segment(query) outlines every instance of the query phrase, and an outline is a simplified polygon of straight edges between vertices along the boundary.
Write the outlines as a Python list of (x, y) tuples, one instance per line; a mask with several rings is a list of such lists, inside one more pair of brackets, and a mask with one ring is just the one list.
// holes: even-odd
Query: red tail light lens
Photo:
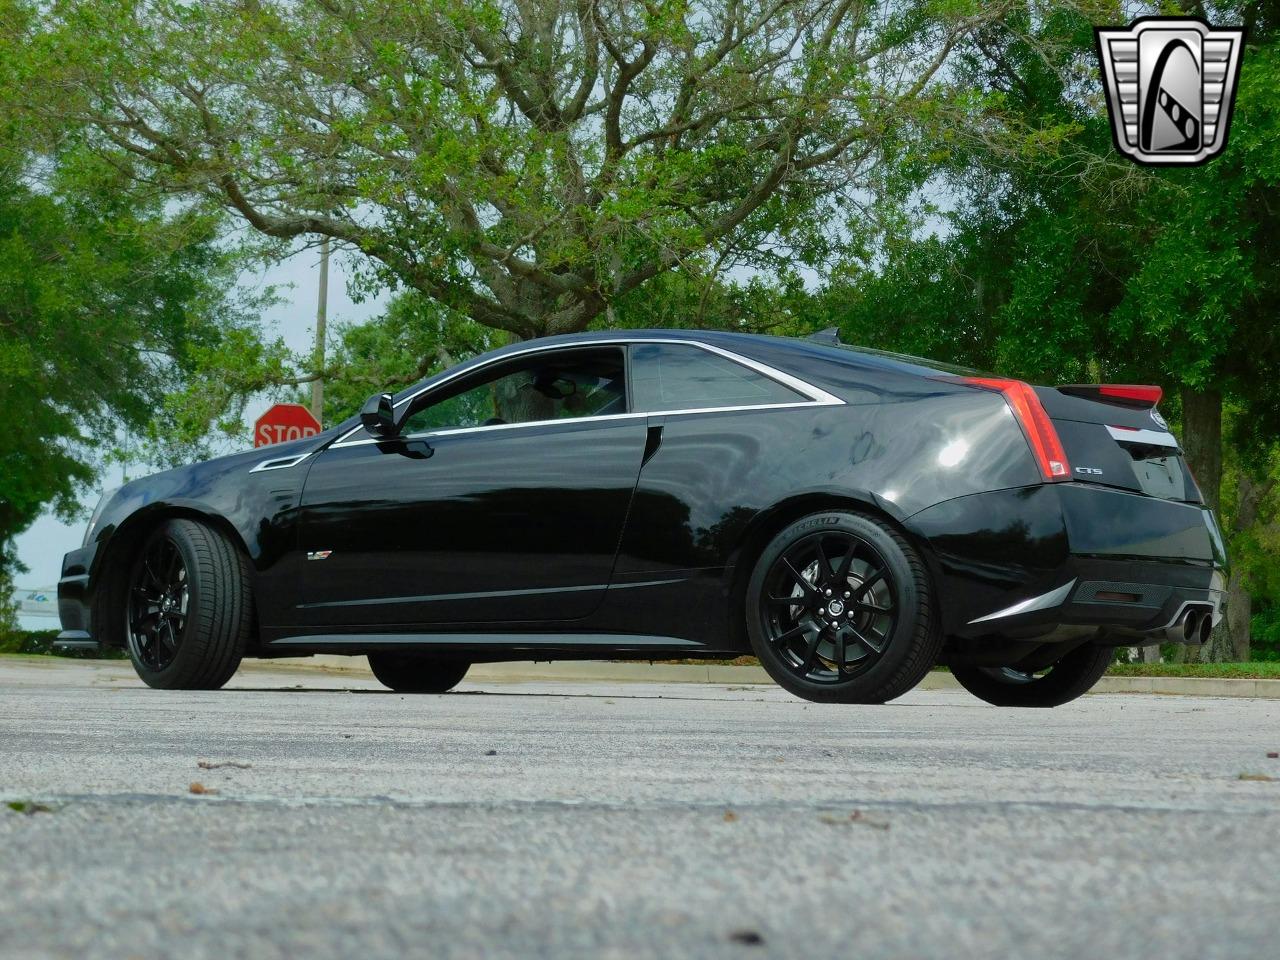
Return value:
[(1001, 392), (1004, 396), (1025, 433), (1044, 480), (1049, 481), (1070, 480), (1070, 466), (1058, 434), (1033, 388), (1023, 381), (993, 378), (966, 378), (960, 378), (961, 382)]
[(1163, 392), (1161, 387), (1152, 385), (1119, 385), (1103, 384), (1098, 387), (1099, 395), (1118, 399), (1147, 404), (1154, 406), (1160, 402)]

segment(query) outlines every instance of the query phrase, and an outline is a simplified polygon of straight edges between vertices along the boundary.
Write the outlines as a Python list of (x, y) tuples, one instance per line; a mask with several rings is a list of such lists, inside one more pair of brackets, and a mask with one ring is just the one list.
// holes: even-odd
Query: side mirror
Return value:
[(361, 411), (361, 422), (364, 430), (375, 438), (384, 439), (394, 438), (398, 433), (398, 427), (396, 423), (392, 395), (388, 393), (374, 395), (367, 400)]

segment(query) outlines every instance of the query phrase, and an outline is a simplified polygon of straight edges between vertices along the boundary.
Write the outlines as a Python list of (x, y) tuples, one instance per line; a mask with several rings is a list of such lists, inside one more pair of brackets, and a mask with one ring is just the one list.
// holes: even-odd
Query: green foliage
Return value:
[[(324, 419), (326, 425), (336, 424), (358, 413), (366, 398), (374, 393), (401, 389), (470, 357), (500, 345), (506, 337), (442, 306), (414, 290), (395, 295), (383, 315), (363, 324), (342, 326), (337, 329), (335, 348), (325, 367), (335, 375), (326, 377)], [(300, 393), (295, 399), (304, 403), (309, 395)]]
[(726, 281), (718, 271), (696, 271), (684, 266), (655, 278), (642, 288), (621, 298), (612, 312), (597, 319), (592, 328), (645, 329), (649, 328), (720, 329), (743, 332), (788, 335), (810, 332), (821, 317), (811, 316), (813, 300), (795, 269), (787, 269), (767, 278), (758, 275), (741, 282)]
[(250, 335), (252, 319), (227, 295), (234, 278), (234, 259), (216, 244), (216, 220), (198, 210), (167, 212), (162, 203), (121, 190), (119, 175), (93, 157), (77, 151), (38, 157), (12, 144), (0, 143), (0, 407), (19, 429), (7, 430), (0, 442), (0, 551), (8, 551), (11, 539), (47, 507), (67, 518), (79, 510), (79, 495), (109, 458), (118, 453), (123, 431), (154, 438), (171, 435), (167, 404), (201, 354), (219, 351), (230, 338)]
[(1251, 656), (1252, 660), (1280, 663), (1280, 603), (1265, 603), (1253, 616), (1251, 624)]
[(122, 649), (110, 648), (100, 652), (77, 650), (63, 651), (54, 649), (53, 645), (58, 634), (57, 630), (40, 630), (30, 631), (14, 628), (0, 630), (0, 654), (43, 655), (57, 656), (78, 659), (122, 659), (128, 656)]
[[(1215, 11), (1215, 22), (1247, 21), (1250, 30), (1228, 150), (1200, 168), (1151, 170), (1136, 167), (1113, 150), (1106, 112), (1098, 94), (1092, 24), (1117, 20), (1111, 7), (1050, 7), (1040, 17), (1021, 12), (979, 30), (960, 47), (955, 63), (957, 81), (971, 87), (972, 127), (921, 125), (899, 171), (908, 180), (879, 199), (897, 230), (885, 235), (878, 258), (849, 258), (822, 294), (824, 306), (839, 323), (847, 341), (915, 353), (1042, 382), (1156, 382), (1166, 387), (1165, 414), (1179, 415), (1179, 399), (1206, 396), (1212, 418), (1219, 393), (1227, 399), (1230, 446), (1220, 510), (1234, 560), (1233, 581), (1267, 604), (1278, 603), (1275, 457), (1280, 435), (1280, 396), (1270, 387), (1280, 370), (1280, 208), (1274, 203), (1280, 170), (1280, 9), (1273, 4), (1246, 4)], [(1202, 442), (1192, 465), (1203, 482), (1217, 488), (1218, 461)], [(939, 211), (918, 198), (942, 194), (950, 207)], [(1182, 432), (1190, 456), (1198, 439), (1188, 422)]]
[(1234, 679), (1280, 679), (1280, 663), (1264, 658), (1257, 658), (1249, 662), (1181, 663), (1115, 663), (1107, 670), (1110, 676), (1213, 678)]
[(37, 92), (23, 107), (47, 123), (87, 120), (92, 148), (151, 187), (179, 197), (214, 198), (269, 238), (325, 235), (367, 259), (374, 280), (418, 290), (443, 307), (521, 337), (583, 329), (651, 279), (673, 268), (766, 270), (823, 265), (844, 240), (829, 228), (832, 211), (854, 205), (879, 182), (912, 123), (944, 131), (967, 122), (968, 90), (948, 81), (944, 67), (954, 44), (1021, 6), (1011, 2), (908, 0), (882, 6), (825, 0), (712, 0), (702, 3), (565, 2), (346, 0), (341, 3), (283, 0), (4, 0), (0, 49), (19, 85)]
[(1272, 438), (1280, 434), (1272, 393), (1245, 388), (1280, 369), (1280, 345), (1273, 331), (1277, 285), (1275, 247), (1276, 218), (1264, 194), (1280, 184), (1280, 139), (1275, 136), (1280, 110), (1279, 52), (1272, 40), (1247, 50), (1230, 147), (1222, 158), (1198, 169), (1143, 171), (1115, 154), (1101, 102), (1085, 93), (1079, 79), (1096, 69), (1090, 24), (1108, 19), (1057, 7), (1041, 23), (1020, 25), (1014, 17), (979, 32), (958, 57), (959, 73), (980, 92), (988, 124), (998, 123), (1000, 137), (986, 129), (961, 140), (925, 130), (919, 148), (935, 160), (926, 175), (945, 184), (956, 203), (940, 220), (928, 209), (917, 211), (917, 239), (885, 246), (884, 258), (869, 269), (849, 266), (827, 293), (831, 307), (851, 338), (1040, 380), (1136, 380), (1192, 389), (1225, 385), (1251, 407), (1252, 415), (1239, 419)]

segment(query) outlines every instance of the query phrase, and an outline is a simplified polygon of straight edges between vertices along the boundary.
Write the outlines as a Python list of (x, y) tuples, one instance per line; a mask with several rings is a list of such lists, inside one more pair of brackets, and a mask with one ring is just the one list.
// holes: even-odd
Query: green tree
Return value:
[[(1244, 537), (1270, 490), (1264, 468), (1280, 430), (1275, 393), (1266, 387), (1280, 370), (1280, 343), (1273, 324), (1280, 298), (1280, 236), (1273, 196), (1280, 177), (1280, 4), (1228, 5), (1211, 11), (1216, 23), (1245, 22), (1250, 30), (1227, 153), (1202, 168), (1141, 170), (1114, 152), (1097, 78), (1091, 23), (1121, 21), (1120, 12), (1086, 14), (1069, 8), (1053, 9), (1037, 22), (1016, 17), (978, 31), (956, 54), (956, 79), (972, 84), (981, 120), (963, 137), (942, 137), (923, 127), (917, 149), (928, 157), (919, 180), (953, 201), (941, 231), (886, 245), (880, 262), (852, 267), (825, 295), (851, 336), (894, 348), (912, 350), (1041, 381), (1157, 382), (1166, 386), (1169, 411), (1178, 416), (1187, 457), (1209, 504), (1221, 512), (1232, 541)], [(1232, 579), (1231, 639), (1221, 630), (1201, 654), (1217, 660), (1247, 649), (1249, 609), (1239, 564)], [(1222, 501), (1224, 399), (1240, 408), (1227, 452), (1243, 479), (1232, 484), (1233, 502)]]
[[(503, 335), (442, 306), (416, 291), (405, 291), (392, 298), (383, 314), (364, 323), (338, 326), (333, 351), (325, 370), (324, 422), (331, 426), (357, 413), (368, 396), (376, 392), (396, 391), (501, 344)], [(308, 402), (301, 394), (295, 398), (299, 402)]]
[(0, 442), (0, 580), (14, 571), (13, 539), (47, 508), (66, 518), (78, 512), (80, 495), (119, 447), (124, 430), (142, 438), (168, 435), (166, 398), (180, 386), (199, 353), (214, 350), (253, 327), (254, 317), (232, 299), (235, 259), (216, 243), (216, 221), (198, 212), (170, 213), (158, 199), (146, 204), (121, 190), (117, 172), (78, 153), (39, 157), (12, 148), (0, 150), (0, 405), (13, 425)]
[(2, 42), (42, 116), (91, 124), (100, 153), (170, 195), (214, 199), (263, 233), (278, 238), (323, 235), (368, 258), (375, 281), (402, 285), (480, 323), (524, 337), (582, 329), (646, 281), (680, 264), (763, 266), (821, 255), (827, 213), (869, 185), (899, 129), (920, 114), (942, 115), (955, 92), (942, 70), (957, 43), (1018, 5), (1009, 0), (909, 0), (887, 5), (831, 0), (712, 0), (708, 2), (449, 0), (407, 4), (396, 0), (52, 0), (49, 4), (8, 0)]

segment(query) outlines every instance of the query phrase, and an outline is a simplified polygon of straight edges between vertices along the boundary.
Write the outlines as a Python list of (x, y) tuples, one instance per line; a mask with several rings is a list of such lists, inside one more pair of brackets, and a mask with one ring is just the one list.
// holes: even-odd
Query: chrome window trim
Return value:
[(312, 450), (302, 454), (263, 460), (254, 466), (249, 472), (253, 473), (290, 468), (296, 466), (313, 454)]
[[(753, 370), (810, 399), (786, 403), (730, 405), (636, 412), (526, 422), (522, 423), (440, 429), (405, 435), (401, 438), (407, 440), (534, 427), (629, 420), (654, 416), (678, 416), (836, 405), (844, 405), (845, 401), (803, 380), (768, 365), (717, 346), (694, 340), (653, 337), (629, 339), (605, 339), (533, 346), (497, 357), (483, 364), (452, 374), (397, 401), (395, 407), (410, 403), (426, 392), (442, 387), (455, 380), (522, 356), (553, 350), (569, 350), (581, 347), (616, 346), (622, 348), (635, 344), (671, 344), (692, 346), (720, 356)], [(332, 444), (330, 448), (387, 442), (373, 437), (350, 439), (363, 431), (363, 427), (355, 427)]]

